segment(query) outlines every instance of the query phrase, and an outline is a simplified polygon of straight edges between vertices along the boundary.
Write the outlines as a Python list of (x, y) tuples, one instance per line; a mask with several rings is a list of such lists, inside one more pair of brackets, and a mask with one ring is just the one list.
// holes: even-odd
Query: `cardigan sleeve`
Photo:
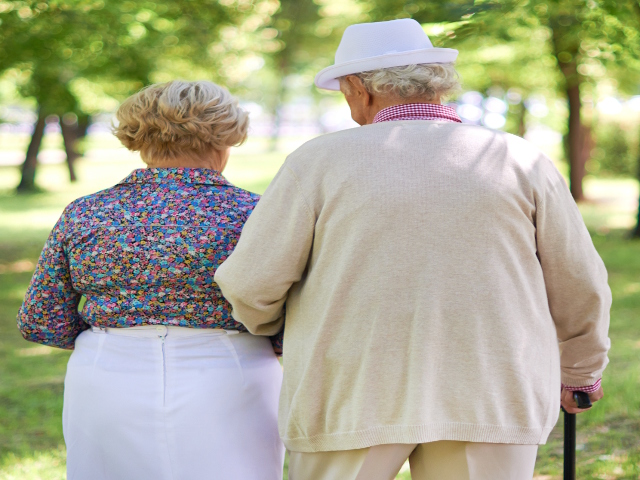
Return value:
[(225, 297), (232, 305), (234, 318), (246, 326), (251, 333), (259, 335), (274, 335), (281, 329), (284, 319), (283, 307), (290, 287), (302, 279), (308, 260), (314, 235), (315, 219), (308, 205), (295, 175), (285, 164), (277, 174), (246, 223), (236, 248), (223, 264), (216, 270), (215, 279)]
[(609, 321), (609, 312), (612, 300), (605, 266), (596, 250), (580, 213), (563, 178), (551, 163), (546, 159), (545, 178), (543, 192), (536, 201), (536, 236), (538, 253), (544, 277), (550, 311), (555, 324), (560, 348), (562, 384), (569, 389), (573, 387), (587, 387), (597, 384), (607, 364), (610, 341), (608, 337)]
[(33, 276), (17, 318), (18, 327), (26, 340), (42, 344), (73, 350), (76, 337), (88, 327), (82, 320), (78, 312), (78, 306), (82, 295), (75, 291), (72, 284), (68, 260), (64, 249), (66, 220), (64, 212), (47, 240), (38, 262)]

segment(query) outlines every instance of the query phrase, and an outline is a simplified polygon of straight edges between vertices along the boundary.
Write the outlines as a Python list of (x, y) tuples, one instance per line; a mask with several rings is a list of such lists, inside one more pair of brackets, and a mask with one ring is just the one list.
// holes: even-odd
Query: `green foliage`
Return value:
[(218, 58), (209, 56), (208, 48), (218, 40), (221, 29), (237, 24), (247, 17), (246, 11), (254, 8), (253, 4), (243, 7), (247, 2), (225, 6), (222, 2), (203, 0), (196, 2), (185, 0), (172, 0), (155, 3), (149, 2), (87, 0), (39, 2), (27, 1), (0, 1), (0, 19), (2, 26), (0, 33), (0, 69), (15, 68), (30, 73), (20, 88), (23, 95), (35, 98), (45, 112), (60, 113), (69, 112), (86, 113), (74, 83), (81, 79), (100, 85), (104, 92), (116, 98), (122, 98), (150, 81), (151, 74), (172, 68), (164, 63), (165, 59), (198, 58), (207, 68), (210, 76), (215, 76)]
[(400, 18), (412, 18), (423, 24), (428, 23), (455, 22), (471, 18), (476, 13), (493, 9), (498, 5), (493, 2), (479, 2), (471, 0), (452, 0), (438, 1), (416, 0), (407, 2), (403, 0), (370, 0), (365, 2), (368, 19), (372, 21), (385, 21)]
[(638, 151), (636, 139), (637, 138), (636, 131), (617, 123), (605, 123), (600, 125), (596, 130), (596, 147), (592, 150), (590, 162), (587, 165), (589, 173), (600, 176), (635, 176), (638, 166)]

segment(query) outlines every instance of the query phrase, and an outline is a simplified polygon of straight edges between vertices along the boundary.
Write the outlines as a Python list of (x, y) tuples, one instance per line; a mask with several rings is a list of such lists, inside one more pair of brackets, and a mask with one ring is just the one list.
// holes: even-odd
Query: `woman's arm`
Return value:
[(64, 248), (66, 218), (65, 212), (54, 227), (44, 247), (17, 319), (18, 326), (25, 340), (66, 349), (73, 349), (76, 337), (88, 327), (82, 320), (77, 310), (81, 296), (73, 287), (67, 258)]

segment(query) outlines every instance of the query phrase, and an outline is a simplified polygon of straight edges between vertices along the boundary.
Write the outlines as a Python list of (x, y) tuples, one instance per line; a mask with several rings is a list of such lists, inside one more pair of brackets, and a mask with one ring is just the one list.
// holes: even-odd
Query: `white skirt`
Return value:
[(268, 339), (243, 333), (159, 326), (85, 331), (77, 338), (74, 351), (69, 360), (65, 382), (63, 418), (63, 428), (67, 451), (67, 480), (282, 480), (284, 448), (277, 431), (277, 407), (282, 378), (282, 370)]

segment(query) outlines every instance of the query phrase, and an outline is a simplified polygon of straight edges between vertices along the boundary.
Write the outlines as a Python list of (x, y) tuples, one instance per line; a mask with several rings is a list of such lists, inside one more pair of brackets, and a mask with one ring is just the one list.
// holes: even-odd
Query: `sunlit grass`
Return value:
[(65, 451), (64, 446), (59, 446), (61, 447), (41, 452), (35, 452), (29, 455), (19, 456), (12, 453), (5, 456), (0, 460), (0, 479), (5, 480), (63, 480), (66, 478), (65, 465)]
[(635, 225), (638, 201), (638, 182), (633, 179), (603, 179), (587, 178), (584, 183), (587, 201), (581, 204), (581, 210), (589, 227), (599, 233), (605, 234), (612, 230), (621, 229), (630, 229)]
[[(61, 423), (63, 380), (69, 352), (52, 349), (25, 342), (15, 327), (15, 316), (46, 236), (66, 204), (76, 198), (113, 185), (134, 169), (144, 166), (137, 156), (129, 154), (105, 138), (100, 145), (101, 150), (91, 150), (88, 160), (78, 163), (79, 183), (69, 184), (64, 165), (45, 165), (40, 167), (37, 180), (44, 192), (30, 195), (16, 195), (13, 190), (19, 179), (18, 168), (0, 166), (0, 479), (64, 479), (64, 453)], [(633, 225), (638, 193), (637, 182), (630, 180), (588, 180), (585, 185), (590, 201), (580, 207), (592, 232), (595, 244), (607, 264), (614, 298), (611, 329), (612, 346), (611, 361), (604, 378), (605, 399), (590, 412), (579, 417), (578, 436), (578, 479), (636, 479), (640, 478), (640, 336), (640, 242), (628, 241), (619, 229)], [(285, 158), (283, 152), (265, 153), (267, 140), (252, 142), (234, 151), (226, 175), (233, 183), (256, 192), (263, 192)], [(562, 426), (554, 431), (548, 444), (540, 448), (536, 478), (550, 480), (560, 479), (562, 463)], [(288, 152), (302, 139), (291, 139), (286, 142)], [(410, 480), (410, 473), (404, 470), (397, 479)]]

